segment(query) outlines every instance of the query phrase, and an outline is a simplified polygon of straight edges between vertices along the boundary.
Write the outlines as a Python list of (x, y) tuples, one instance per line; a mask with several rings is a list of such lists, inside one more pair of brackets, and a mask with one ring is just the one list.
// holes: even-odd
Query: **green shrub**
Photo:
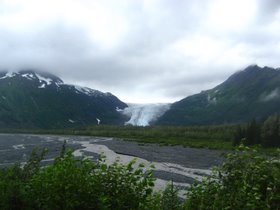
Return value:
[(214, 170), (213, 176), (205, 179), (200, 183), (193, 185), (188, 192), (185, 207), (187, 209), (274, 209), (272, 210), (279, 209), (280, 203), (280, 167), (279, 156), (271, 158), (260, 155), (257, 151), (241, 146), (238, 151), (228, 155), (227, 158), (221, 167)]
[(182, 198), (181, 200), (178, 196), (178, 188), (173, 185), (173, 182), (167, 184), (166, 188), (162, 191), (156, 192), (151, 195), (147, 203), (141, 204), (141, 208), (139, 209), (146, 210), (179, 210), (183, 209), (183, 205)]
[(19, 164), (15, 164), (15, 165), (11, 167), (6, 169), (2, 169), (0, 172), (0, 209), (20, 209), (21, 206), (24, 205), (24, 193), (23, 188), (24, 190), (24, 184), (21, 178), (22, 174), (21, 172), (22, 170)]
[(166, 210), (177, 210), (181, 209), (181, 202), (178, 196), (178, 190), (173, 184), (173, 182), (171, 182), (171, 183), (167, 185), (161, 196), (160, 204), (161, 208), (159, 209)]
[(103, 158), (98, 163), (85, 159), (75, 159), (71, 151), (67, 152), (63, 148), (60, 156), (55, 160), (53, 164), (40, 168), (40, 163), (45, 153), (44, 149), (41, 153), (37, 150), (34, 150), (30, 159), (22, 168), (19, 164), (0, 170), (0, 209), (38, 209), (42, 210), (47, 209), (58, 210), (65, 209), (69, 210), (76, 209), (124, 209), (140, 209), (140, 205), (146, 205), (149, 200), (152, 196), (152, 191), (154, 184), (154, 180), (150, 167), (147, 171), (142, 164), (135, 168), (135, 159), (125, 166), (118, 161), (108, 166)]
[(75, 159), (72, 153), (68, 152), (64, 157), (59, 159), (55, 163), (40, 170), (40, 172), (33, 176), (28, 185), (27, 190), (30, 197), (30, 202), (35, 208), (44, 209), (68, 209), (66, 210), (76, 209), (138, 209), (140, 203), (145, 203), (151, 194), (154, 180), (151, 175), (151, 170), (144, 172), (144, 166), (140, 165), (137, 169), (133, 169), (134, 160), (127, 165), (123, 165), (117, 161), (111, 165), (108, 165), (102, 160), (96, 163), (86, 159), (85, 160)]
[(43, 167), (39, 165), (45, 154), (45, 150), (35, 150), (30, 159), (24, 166), (18, 164), (0, 170), (0, 209), (7, 210), (20, 209), (24, 210), (43, 209), (62, 210), (90, 209), (103, 210), (176, 210), (233, 209), (274, 209), (279, 209), (280, 203), (280, 165), (279, 156), (269, 157), (262, 155), (256, 151), (242, 146), (236, 151), (228, 155), (223, 165), (213, 170), (213, 175), (204, 179), (201, 183), (196, 183), (189, 188), (184, 203), (178, 196), (178, 189), (171, 184), (167, 186), (163, 192), (153, 192), (154, 180), (152, 176), (151, 168), (145, 169), (143, 165), (135, 166), (135, 159), (125, 166), (118, 161), (110, 165), (106, 164), (104, 158), (97, 162), (86, 159), (76, 159), (71, 152), (65, 152), (65, 144), (60, 155), (53, 164)]
[(17, 163), (10, 167), (6, 168), (0, 170), (0, 210), (10, 209), (8, 210), (16, 209), (14, 210), (23, 209), (28, 209), (28, 204), (26, 200), (28, 196), (25, 190), (27, 184), (31, 177), (38, 173), (40, 169), (40, 163), (47, 151), (45, 150), (40, 150), (39, 148), (35, 148), (32, 153), (30, 158), (27, 163), (23, 166)]

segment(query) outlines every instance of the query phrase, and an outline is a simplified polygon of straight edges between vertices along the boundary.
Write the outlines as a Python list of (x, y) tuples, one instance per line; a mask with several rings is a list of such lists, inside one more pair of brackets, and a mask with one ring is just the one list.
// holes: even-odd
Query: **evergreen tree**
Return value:
[(239, 124), (234, 134), (233, 145), (233, 146), (237, 146), (241, 144), (242, 139), (246, 138), (245, 137), (244, 132), (244, 130)]
[(272, 115), (274, 116), (270, 116), (264, 123), (262, 127), (262, 145), (268, 147), (273, 147), (280, 146), (280, 120), (278, 115)]
[(261, 142), (261, 128), (259, 124), (257, 123), (255, 119), (253, 119), (248, 125), (247, 127), (246, 136), (245, 144), (247, 145), (251, 145), (260, 144)]
[(242, 127), (241, 125), (238, 126), (234, 134), (233, 145), (236, 146), (241, 144), (242, 143), (246, 145), (252, 145), (261, 144), (261, 126), (259, 123), (258, 124), (254, 118), (250, 123), (248, 123), (246, 127)]

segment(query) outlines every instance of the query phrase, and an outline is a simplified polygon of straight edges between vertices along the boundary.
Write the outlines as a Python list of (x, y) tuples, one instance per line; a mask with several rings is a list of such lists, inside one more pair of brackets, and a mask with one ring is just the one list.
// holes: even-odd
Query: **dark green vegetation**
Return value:
[(0, 174), (0, 209), (35, 209), (45, 210), (54, 209), (52, 210), (74, 209), (139, 209), (139, 205), (145, 202), (151, 194), (154, 180), (151, 176), (151, 171), (144, 172), (143, 166), (139, 166), (137, 170), (133, 170), (133, 162), (125, 166), (117, 162), (110, 166), (106, 165), (102, 159), (97, 164), (89, 160), (78, 160), (74, 158), (71, 152), (62, 152), (52, 165), (46, 167), (40, 168), (40, 162), (43, 156), (39, 153), (33, 153), (32, 157), (23, 168), (18, 165), (2, 170)]
[(108, 166), (103, 159), (96, 163), (83, 159), (75, 159), (71, 152), (65, 152), (65, 146), (60, 155), (52, 165), (41, 168), (40, 163), (45, 152), (34, 152), (27, 164), (23, 167), (17, 164), (9, 168), (0, 170), (0, 209), (6, 210), (19, 209), (49, 209), (58, 210), (91, 209), (138, 210), (168, 210), (229, 209), (279, 209), (280, 203), (280, 167), (279, 156), (273, 157), (261, 156), (256, 151), (245, 148), (228, 155), (227, 159), (221, 167), (215, 169), (213, 175), (207, 178), (200, 183), (196, 183), (190, 187), (184, 201), (178, 198), (177, 189), (171, 184), (162, 192), (153, 192), (154, 180), (150, 170), (145, 170), (141, 164), (138, 168), (133, 168), (134, 161), (125, 166), (118, 162)]
[[(82, 127), (62, 129), (36, 130), (29, 130), (1, 129), (0, 132), (15, 133), (51, 134), (68, 135), (82, 135), (87, 136), (120, 138), (129, 141), (135, 141), (141, 143), (155, 143), (163, 145), (181, 145), (187, 147), (218, 149), (226, 150), (233, 149), (241, 143), (248, 146), (258, 145), (262, 146), (262, 150), (269, 153), (275, 151), (275, 148), (280, 147), (280, 115), (273, 115), (260, 122), (253, 120), (249, 123), (245, 124), (246, 123), (235, 125), (222, 125), (200, 126), (151, 126), (147, 127), (129, 126), (103, 125), (86, 126)], [(264, 148), (270, 148), (268, 149), (263, 149)]]
[(72, 129), (72, 134), (79, 135), (103, 136), (112, 137), (116, 137), (128, 140), (136, 141), (146, 143), (157, 143), (165, 145), (178, 145), (201, 148), (224, 149), (230, 149), (232, 146), (232, 137), (235, 131), (235, 126), (210, 126), (184, 127), (156, 126), (146, 127), (124, 126), (89, 126), (81, 129)]
[(227, 158), (221, 167), (214, 169), (212, 176), (207, 178), (200, 183), (192, 186), (187, 194), (186, 209), (248, 209), (263, 209), (261, 210), (271, 209), (275, 210), (280, 209), (280, 166), (279, 151), (278, 156), (269, 158), (258, 154), (257, 150), (251, 150), (245, 147), (240, 147), (240, 150), (228, 155)]
[(129, 141), (134, 141), (144, 143), (155, 143), (165, 145), (181, 145), (187, 147), (218, 149), (232, 149), (241, 143), (248, 146), (259, 145), (265, 148), (275, 148), (267, 150), (267, 152), (273, 152), (276, 148), (280, 146), (280, 117), (277, 115), (273, 115), (261, 122), (252, 119), (251, 123), (235, 125), (222, 125), (200, 126), (151, 126), (147, 127), (129, 126), (103, 125), (86, 126), (82, 127), (62, 129), (36, 130), (25, 130), (21, 129), (17, 130), (13, 129), (1, 129), (0, 132), (15, 133), (51, 134), (68, 135), (79, 135), (101, 137), (109, 137), (120, 138)]
[(280, 119), (279, 115), (273, 115), (269, 117), (262, 123), (259, 123), (254, 120), (246, 126), (238, 126), (237, 130), (234, 136), (234, 142), (233, 140), (234, 145), (238, 145), (242, 142), (244, 144), (249, 146), (258, 144), (263, 146), (264, 147), (280, 147)]
[(102, 125), (89, 126), (74, 128), (63, 129), (45, 130), (21, 130), (1, 129), (0, 132), (15, 133), (51, 134), (68, 135), (82, 135), (89, 136), (112, 137), (119, 138), (130, 141), (135, 141), (145, 143), (156, 143), (164, 145), (180, 145), (190, 147), (218, 149), (232, 149), (232, 142), (234, 134), (236, 130), (237, 126), (233, 125), (207, 126), (191, 126), (185, 127), (163, 126), (152, 126), (146, 127), (126, 126)]
[(259, 120), (273, 114), (280, 113), (280, 70), (267, 67), (261, 68), (257, 66), (250, 66), (243, 71), (238, 72), (231, 76), (226, 81), (212, 89), (193, 95), (173, 104), (169, 110), (158, 120), (157, 124), (164, 125), (206, 125), (213, 124), (236, 123), (247, 122), (254, 118)]
[(97, 124), (97, 118), (100, 119), (102, 124), (122, 124), (126, 121), (125, 117), (116, 111), (116, 107), (125, 108), (127, 105), (111, 94), (98, 91), (87, 88), (76, 87), (72, 85), (64, 84), (61, 79), (53, 75), (45, 73), (41, 73), (30, 71), (21, 71), (21, 72), (10, 75), (5, 72), (0, 73), (0, 128), (61, 128), (93, 124)]

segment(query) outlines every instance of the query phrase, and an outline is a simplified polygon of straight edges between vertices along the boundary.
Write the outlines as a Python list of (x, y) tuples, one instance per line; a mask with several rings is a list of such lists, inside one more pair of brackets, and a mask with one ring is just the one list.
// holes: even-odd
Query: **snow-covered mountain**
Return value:
[(154, 122), (168, 110), (170, 106), (170, 104), (163, 103), (160, 103), (156, 104), (128, 104), (128, 107), (123, 110), (118, 109), (118, 111), (131, 118), (131, 119), (124, 124), (128, 125), (143, 126), (148, 126)]
[(82, 87), (77, 85), (67, 84), (66, 84), (58, 77), (49, 73), (43, 72), (38, 72), (31, 70), (22, 70), (24, 71), (14, 72), (0, 72), (0, 81), (4, 79), (21, 77), (30, 81), (34, 82), (38, 84), (37, 88), (46, 88), (51, 86), (55, 86), (58, 88), (63, 86), (67, 86), (70, 88), (75, 89), (75, 92), (79, 94), (85, 94), (89, 96), (96, 96), (94, 97), (101, 96), (109, 96), (113, 94), (109, 93), (104, 93), (100, 91), (86, 87)]
[(100, 91), (89, 88), (64, 83), (61, 79), (54, 75), (37, 71), (27, 70), (16, 72), (0, 72), (0, 128), (8, 127), (17, 128), (54, 128), (95, 124), (123, 124), (128, 118), (116, 111), (116, 107), (123, 109), (128, 106), (110, 93), (104, 93)]

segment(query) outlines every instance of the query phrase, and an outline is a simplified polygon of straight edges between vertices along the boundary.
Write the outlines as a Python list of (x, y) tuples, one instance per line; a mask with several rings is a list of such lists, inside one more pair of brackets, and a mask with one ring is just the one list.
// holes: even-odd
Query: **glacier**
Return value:
[(153, 122), (159, 118), (161, 116), (169, 109), (171, 104), (163, 103), (158, 103), (156, 104), (129, 104), (127, 105), (129, 106), (122, 110), (116, 108), (117, 112), (118, 111), (131, 118), (130, 119), (130, 120), (125, 123), (125, 125), (144, 126), (148, 126)]

